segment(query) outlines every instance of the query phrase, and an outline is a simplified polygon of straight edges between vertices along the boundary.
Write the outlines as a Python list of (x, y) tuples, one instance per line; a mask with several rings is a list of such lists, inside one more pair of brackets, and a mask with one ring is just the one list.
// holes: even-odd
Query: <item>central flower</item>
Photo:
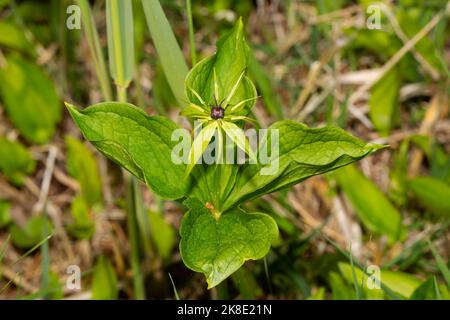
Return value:
[(223, 119), (225, 115), (225, 110), (219, 105), (215, 106), (214, 105), (211, 109), (211, 118), (215, 120), (219, 119)]
[(220, 100), (219, 91), (219, 87), (214, 68), (213, 73), (214, 80), (213, 84), (214, 88), (213, 101), (213, 105), (208, 105), (203, 97), (193, 88), (187, 87), (197, 99), (200, 102), (200, 106), (192, 102), (185, 108), (181, 112), (181, 114), (190, 117), (198, 123), (194, 131), (201, 130), (194, 140), (189, 155), (189, 163), (187, 167), (186, 174), (188, 175), (194, 166), (203, 154), (214, 136), (216, 136), (217, 150), (217, 156), (221, 157), (223, 153), (224, 134), (230, 138), (238, 148), (242, 149), (250, 158), (256, 161), (256, 158), (249, 146), (243, 129), (234, 123), (238, 121), (252, 121), (254, 120), (242, 114), (247, 103), (256, 100), (257, 97), (242, 100), (236, 103), (231, 102), (244, 76), (245, 70), (241, 73), (228, 94)]

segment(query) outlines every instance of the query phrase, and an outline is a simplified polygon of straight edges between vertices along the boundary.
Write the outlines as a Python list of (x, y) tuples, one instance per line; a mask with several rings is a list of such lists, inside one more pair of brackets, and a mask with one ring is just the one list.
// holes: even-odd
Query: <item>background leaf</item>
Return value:
[(0, 228), (2, 228), (6, 226), (12, 221), (10, 211), (11, 206), (9, 202), (2, 200), (0, 200)]
[(57, 124), (61, 117), (61, 109), (59, 100), (53, 83), (47, 75), (42, 71), (40, 67), (17, 56), (10, 55), (6, 59), (6, 67), (0, 67), (0, 92), (4, 102), (4, 106), (11, 121), (25, 138), (31, 143), (42, 144), (47, 142), (53, 135)]
[(27, 149), (23, 145), (18, 142), (14, 142), (0, 136), (0, 170), (6, 177), (10, 182), (18, 186), (23, 185), (25, 177), (33, 173), (36, 167), (36, 163)]
[[(450, 296), (448, 291), (445, 287), (437, 285), (435, 277), (431, 277), (420, 285), (413, 293), (410, 298), (412, 300), (439, 300), (442, 298), (446, 300), (450, 300)], [(436, 293), (439, 292), (439, 295)]]
[[(405, 298), (409, 298), (420, 285), (422, 281), (411, 275), (406, 273), (386, 270), (381, 270), (380, 275), (380, 282), (393, 292)], [(363, 271), (358, 268), (354, 268), (358, 285), (359, 283), (368, 299), (381, 298), (385, 295), (384, 291), (381, 289), (372, 289), (367, 286), (367, 275)], [(348, 283), (353, 283), (352, 272), (352, 268), (349, 264), (343, 263), (339, 263), (339, 270)]]
[(118, 298), (118, 290), (117, 277), (114, 269), (112, 265), (105, 256), (100, 256), (95, 267), (93, 276), (92, 289), (92, 299), (97, 300), (114, 300)]
[(95, 230), (95, 223), (92, 218), (90, 210), (84, 198), (80, 196), (76, 196), (73, 200), (71, 204), (71, 213), (73, 221), (72, 223), (68, 225), (68, 232), (73, 236), (80, 239), (89, 239), (93, 234)]
[(412, 178), (408, 183), (409, 189), (412, 193), (418, 200), (423, 206), (435, 214), (439, 216), (450, 217), (450, 186), (446, 183), (432, 177), (426, 176)]
[(401, 76), (398, 68), (393, 68), (383, 76), (372, 88), (369, 102), (370, 110), (370, 116), (377, 130), (384, 135), (388, 135), (390, 131), (398, 122), (399, 108), (399, 93), (401, 82)]
[(29, 219), (23, 227), (19, 226), (15, 224), (11, 226), (10, 230), (12, 242), (17, 246), (23, 249), (28, 249), (36, 245), (52, 233), (52, 227), (50, 221), (46, 218), (42, 216), (37, 216)]
[(169, 259), (173, 249), (176, 243), (176, 234), (174, 228), (170, 224), (166, 222), (163, 216), (159, 212), (148, 211), (148, 214), (151, 231), (151, 235), (152, 239), (161, 258), (166, 261)]
[(401, 225), (401, 216), (397, 209), (393, 206), (382, 192), (372, 181), (367, 178), (354, 166), (348, 166), (336, 172), (335, 175), (340, 186), (351, 203), (361, 221), (369, 230), (379, 234), (385, 234), (391, 242), (399, 240), (404, 231)]
[(18, 26), (11, 22), (5, 21), (0, 21), (0, 44), (10, 48), (19, 50), (25, 52), (33, 52), (32, 46), (26, 37), (24, 32)]
[(102, 203), (102, 186), (99, 172), (95, 157), (89, 149), (81, 142), (69, 136), (67, 136), (65, 140), (67, 147), (67, 169), (69, 174), (76, 179), (77, 179), (81, 187), (81, 192), (88, 206), (101, 205)]

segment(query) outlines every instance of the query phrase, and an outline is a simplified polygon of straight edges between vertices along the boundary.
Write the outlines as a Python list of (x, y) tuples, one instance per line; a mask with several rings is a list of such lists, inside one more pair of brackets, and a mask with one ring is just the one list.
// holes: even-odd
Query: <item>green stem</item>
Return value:
[(127, 102), (127, 91), (126, 93), (127, 88), (122, 86), (117, 85), (117, 93), (118, 101), (123, 102)]
[[(127, 218), (128, 232), (130, 240), (131, 254), (131, 265), (133, 276), (133, 284), (135, 299), (138, 300), (145, 300), (145, 290), (144, 279), (140, 265), (141, 255), (140, 256), (139, 235), (138, 220), (139, 212), (143, 211), (142, 196), (138, 180), (133, 176), (129, 176), (128, 186), (129, 184), (128, 199), (128, 207)], [(127, 88), (125, 87), (117, 86), (118, 101), (123, 102), (127, 102)]]
[(135, 177), (131, 176), (129, 183), (128, 204), (129, 202), (127, 218), (128, 230), (130, 239), (131, 253), (131, 266), (133, 274), (133, 284), (135, 299), (140, 300), (145, 300), (145, 290), (144, 281), (141, 270), (140, 265), (139, 238), (138, 233), (138, 229), (136, 217), (136, 213), (138, 209), (142, 204), (139, 200), (139, 195), (140, 190), (138, 181)]

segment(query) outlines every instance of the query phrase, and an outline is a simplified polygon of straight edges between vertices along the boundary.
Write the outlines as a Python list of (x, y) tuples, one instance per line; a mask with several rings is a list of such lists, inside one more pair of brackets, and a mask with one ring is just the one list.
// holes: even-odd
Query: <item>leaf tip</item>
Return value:
[(383, 149), (390, 148), (390, 145), (382, 144), (369, 143), (366, 145), (368, 149), (369, 147), (370, 153), (373, 153)]
[(73, 118), (74, 115), (79, 113), (79, 110), (73, 105), (65, 101), (64, 100), (64, 104), (67, 109)]
[(244, 34), (244, 25), (243, 21), (242, 16), (240, 16), (237, 21), (235, 26), (235, 30), (237, 37), (242, 37)]

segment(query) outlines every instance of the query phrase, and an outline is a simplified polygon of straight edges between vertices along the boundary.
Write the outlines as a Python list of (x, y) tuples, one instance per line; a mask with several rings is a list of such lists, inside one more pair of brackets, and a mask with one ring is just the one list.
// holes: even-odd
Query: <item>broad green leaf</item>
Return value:
[(129, 104), (112, 102), (98, 104), (80, 111), (68, 104), (69, 111), (85, 137), (89, 141), (104, 154), (150, 186), (157, 194), (164, 198), (171, 199), (177, 199), (185, 195), (189, 186), (189, 179), (184, 179), (186, 166), (182, 164), (176, 164), (172, 162), (171, 155), (172, 149), (177, 143), (171, 140), (172, 131), (180, 128), (174, 122), (166, 118), (158, 116), (149, 117), (141, 109)]
[(89, 239), (93, 234), (95, 230), (95, 224), (92, 218), (90, 210), (86, 202), (84, 197), (78, 196), (72, 200), (71, 207), (71, 213), (73, 221), (72, 223), (68, 225), (68, 232), (73, 236), (80, 239)]
[(270, 127), (265, 140), (261, 143), (258, 157), (259, 163), (264, 149), (270, 150), (274, 142), (271, 140), (272, 132), (278, 132), (279, 142), (279, 157), (271, 155), (268, 162), (258, 165), (247, 164), (242, 167), (237, 178), (234, 188), (224, 204), (224, 210), (228, 209), (247, 200), (294, 185), (312, 176), (331, 171), (361, 159), (383, 147), (379, 145), (368, 144), (352, 136), (341, 129), (333, 127), (328, 127), (312, 129), (303, 124), (288, 120), (277, 122)]
[[(230, 101), (230, 105), (235, 105), (244, 100), (256, 97), (256, 90), (252, 82), (244, 75), (248, 64), (249, 49), (244, 36), (244, 24), (239, 19), (234, 28), (217, 42), (217, 52), (212, 56), (204, 59), (195, 65), (186, 77), (186, 92), (189, 102), (193, 103), (206, 109), (215, 103), (214, 95), (217, 90), (217, 102), (227, 99), (238, 81), (242, 76), (242, 79), (236, 89), (235, 93)], [(245, 102), (242, 114), (246, 115), (256, 101), (253, 100)]]
[(222, 214), (217, 220), (202, 203), (195, 199), (188, 199), (185, 203), (190, 209), (183, 218), (180, 233), (181, 237), (180, 250), (184, 263), (192, 270), (204, 273), (208, 284), (208, 288), (214, 287), (242, 266), (246, 260), (254, 260), (262, 258), (268, 253), (270, 246), (278, 237), (278, 229), (275, 222), (270, 216), (260, 213), (246, 213), (239, 208)]
[(439, 216), (450, 218), (450, 186), (442, 181), (432, 177), (426, 176), (412, 178), (408, 183), (409, 189), (421, 204), (427, 209)]
[(117, 277), (114, 269), (112, 265), (106, 257), (100, 256), (95, 267), (93, 276), (92, 289), (92, 300), (116, 300), (118, 297), (118, 288)]
[(151, 36), (156, 48), (161, 63), (169, 85), (180, 106), (184, 107), (186, 104), (186, 96), (183, 90), (184, 88), (184, 81), (188, 72), (188, 68), (184, 59), (183, 54), (178, 44), (174, 34), (166, 17), (159, 1), (157, 0), (150, 1), (146, 0), (142, 0), (142, 4), (146, 18), (147, 23)]
[(372, 88), (369, 102), (370, 110), (370, 116), (376, 129), (383, 135), (388, 135), (391, 129), (395, 126), (398, 121), (399, 109), (399, 93), (401, 82), (401, 76), (398, 68), (393, 68), (383, 76)]
[(18, 247), (24, 249), (28, 249), (36, 245), (52, 233), (52, 227), (50, 221), (42, 216), (37, 216), (29, 219), (23, 227), (13, 224), (10, 229), (11, 237), (12, 242)]
[(163, 216), (159, 213), (151, 211), (149, 211), (148, 214), (151, 231), (152, 238), (160, 257), (164, 260), (168, 260), (176, 243), (176, 234), (174, 228), (170, 224), (165, 221)]
[(389, 201), (380, 189), (370, 180), (366, 177), (354, 166), (348, 166), (338, 171), (335, 175), (340, 186), (356, 211), (357, 214), (366, 228), (378, 234), (385, 234), (391, 243), (400, 239), (404, 231), (401, 225), (401, 215), (393, 205)]
[(81, 192), (88, 206), (101, 205), (102, 203), (102, 186), (99, 172), (95, 157), (89, 149), (81, 142), (69, 136), (67, 136), (65, 140), (67, 147), (67, 160), (66, 164), (68, 173), (80, 182)]
[(27, 149), (23, 145), (18, 142), (14, 142), (0, 136), (0, 172), (2, 172), (10, 182), (17, 186), (21, 186), (25, 177), (33, 173), (36, 167), (36, 163)]
[(53, 83), (47, 75), (36, 65), (14, 55), (11, 55), (6, 57), (6, 66), (0, 69), (0, 91), (6, 111), (11, 121), (25, 138), (31, 143), (42, 144), (48, 142), (54, 134), (56, 125), (59, 121), (61, 117), (61, 109), (59, 100)]
[(10, 22), (4, 21), (0, 21), (0, 44), (10, 48), (20, 50), (26, 52), (32, 51), (32, 46), (26, 37), (24, 31), (17, 26), (17, 25)]
[(134, 50), (133, 21), (133, 17), (132, 4), (131, 0), (106, 0), (106, 7), (107, 28), (108, 44), (108, 54), (110, 58), (109, 64), (111, 74), (114, 79), (116, 84), (123, 89), (128, 86), (133, 77), (135, 64), (134, 59), (135, 55)]
[[(380, 282), (389, 289), (403, 297), (409, 298), (417, 288), (421, 285), (422, 281), (411, 275), (406, 273), (396, 271), (382, 270), (380, 272)], [(357, 281), (361, 286), (367, 298), (372, 299), (381, 299), (385, 294), (383, 290), (374, 288), (367, 285), (372, 282), (368, 281), (368, 276), (363, 271), (356, 267), (355, 270)], [(339, 269), (345, 280), (349, 283), (353, 283), (352, 268), (350, 264), (344, 263), (338, 263)]]
[(0, 200), (0, 229), (10, 224), (12, 220), (11, 217), (10, 210), (11, 206), (10, 203), (3, 200)]

